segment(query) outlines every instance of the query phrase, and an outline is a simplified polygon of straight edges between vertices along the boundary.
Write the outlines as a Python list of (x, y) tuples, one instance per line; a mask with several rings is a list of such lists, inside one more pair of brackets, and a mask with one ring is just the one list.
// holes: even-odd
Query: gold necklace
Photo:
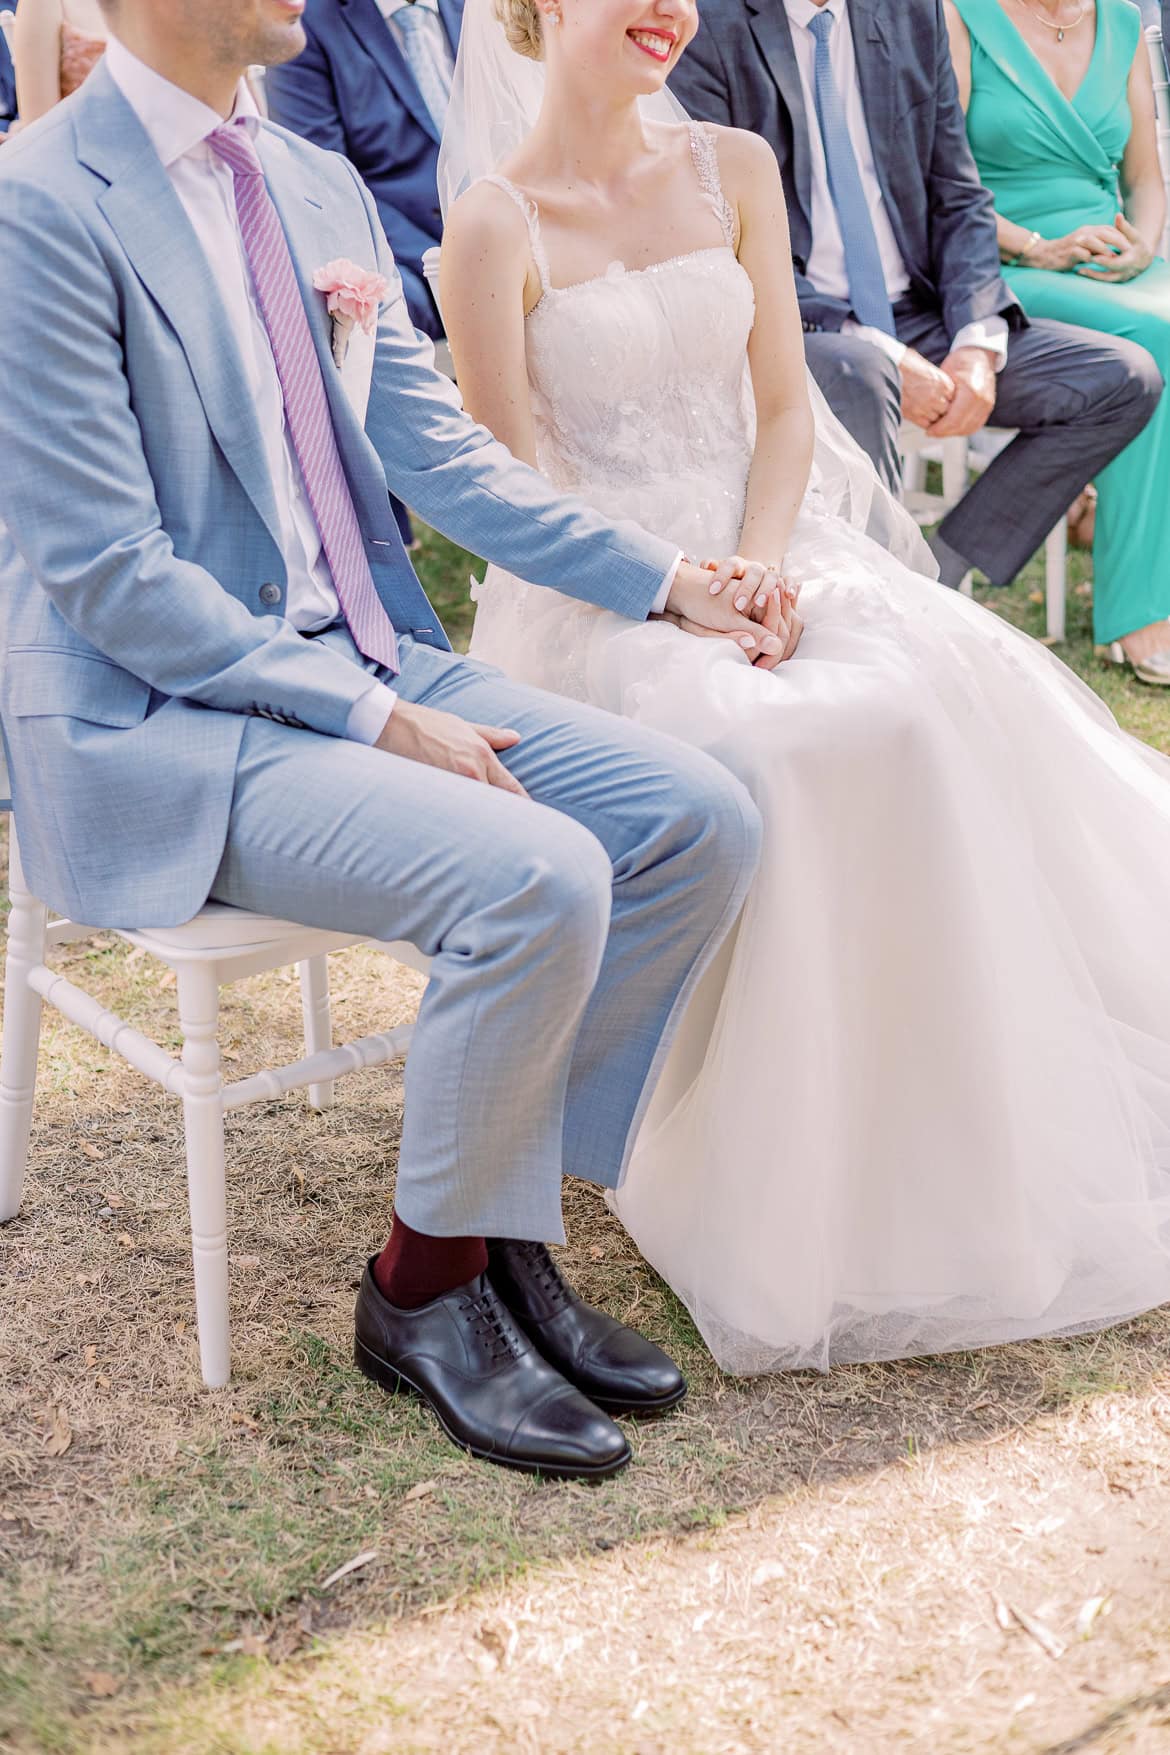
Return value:
[(1057, 24), (1037, 13), (1033, 8), (1025, 4), (1025, 0), (1018, 0), (1021, 8), (1036, 20), (1046, 27), (1055, 31), (1058, 44), (1063, 43), (1066, 32), (1075, 28), (1085, 17), (1087, 8), (1083, 0), (1076, 18), (1067, 24)]

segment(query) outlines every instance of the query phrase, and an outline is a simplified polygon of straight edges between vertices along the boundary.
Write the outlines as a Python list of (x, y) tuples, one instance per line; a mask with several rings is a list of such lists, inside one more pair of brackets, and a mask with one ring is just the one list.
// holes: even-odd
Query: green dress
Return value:
[[(1092, 60), (1073, 101), (1065, 97), (996, 0), (954, 0), (971, 38), (972, 87), (967, 130), (982, 180), (992, 192), (999, 215), (1046, 237), (1063, 236), (1080, 224), (1112, 223), (1120, 207), (1118, 170), (1132, 127), (1126, 84), (1141, 37), (1141, 16), (1130, 0), (1097, 0), (1097, 28)], [(1096, 638), (1104, 644), (1170, 615), (1170, 394), (1144, 430), (1097, 478), (1099, 497), (1094, 554), (1094, 618)], [(1170, 267), (1160, 258), (1126, 284), (1097, 283), (1077, 273), (1008, 266), (1003, 273), (1029, 316), (1062, 321), (1124, 337), (1145, 346), (1170, 382)]]

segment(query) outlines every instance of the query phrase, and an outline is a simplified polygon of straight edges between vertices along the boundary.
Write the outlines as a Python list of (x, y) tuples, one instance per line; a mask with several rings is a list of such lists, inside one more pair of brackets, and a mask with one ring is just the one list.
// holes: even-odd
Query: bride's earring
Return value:
[(558, 26), (562, 23), (562, 14), (559, 8), (555, 8), (548, 11), (545, 15), (546, 22), (551, 25)]

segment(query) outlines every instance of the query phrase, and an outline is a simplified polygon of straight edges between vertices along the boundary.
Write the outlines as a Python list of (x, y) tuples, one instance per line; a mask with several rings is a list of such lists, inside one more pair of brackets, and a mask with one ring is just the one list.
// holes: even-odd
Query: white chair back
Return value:
[(1167, 195), (1167, 222), (1162, 236), (1161, 252), (1164, 257), (1170, 257), (1170, 78), (1162, 32), (1159, 26), (1151, 25), (1145, 31), (1155, 95), (1158, 154)]

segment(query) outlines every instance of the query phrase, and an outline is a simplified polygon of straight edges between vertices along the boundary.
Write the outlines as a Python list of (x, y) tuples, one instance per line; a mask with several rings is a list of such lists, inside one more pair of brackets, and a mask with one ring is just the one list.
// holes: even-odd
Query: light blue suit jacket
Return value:
[[(52, 905), (92, 925), (171, 925), (192, 916), (207, 898), (222, 855), (245, 716), (264, 712), (340, 738), (369, 677), (323, 643), (303, 640), (283, 617), (286, 573), (260, 431), (213, 275), (148, 136), (102, 66), (76, 94), (0, 152), (0, 307), (11, 315), (0, 328), (0, 696), (24, 864), (33, 890)], [(637, 619), (645, 618), (676, 550), (632, 526), (613, 527), (579, 502), (564, 499), (463, 414), (455, 390), (433, 370), (431, 344), (413, 330), (373, 201), (348, 163), (268, 124), (259, 148), (293, 254), (330, 398), (335, 430), (378, 591), (396, 628), (440, 647), (448, 642), (408, 562), (389, 508), (387, 486), (454, 540), (520, 575)], [(364, 429), (333, 363), (325, 298), (310, 287), (314, 269), (339, 256), (382, 271), (394, 285), (380, 322)]]

